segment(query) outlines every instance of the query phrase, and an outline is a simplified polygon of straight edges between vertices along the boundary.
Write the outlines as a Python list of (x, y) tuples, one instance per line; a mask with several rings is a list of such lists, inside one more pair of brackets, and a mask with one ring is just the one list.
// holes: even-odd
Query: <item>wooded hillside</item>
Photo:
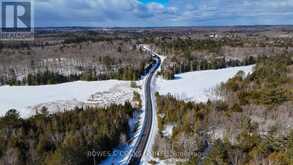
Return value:
[(52, 34), (43, 34), (36, 37), (35, 41), (31, 42), (6, 42), (0, 43), (0, 71), (0, 83), (15, 85), (19, 84), (25, 79), (42, 79), (42, 77), (49, 77), (43, 74), (50, 73), (51, 77), (50, 80), (45, 80), (41, 82), (35, 81), (33, 83), (27, 82), (27, 84), (39, 84), (68, 81), (77, 79), (84, 80), (99, 80), (112, 79), (135, 80), (139, 79), (144, 69), (151, 61), (151, 57), (136, 47), (139, 42), (139, 40), (130, 36), (126, 37), (120, 37), (112, 34), (105, 37), (101, 34), (81, 32), (80, 33), (68, 32), (54, 35)]
[[(258, 61), (254, 72), (246, 77), (240, 72), (234, 77), (220, 87), (223, 100), (197, 104), (192, 102), (186, 102), (177, 100), (171, 96), (157, 96), (159, 126), (161, 134), (157, 136), (156, 146), (154, 148), (156, 155), (162, 159), (174, 158), (180, 158), (189, 160), (186, 164), (202, 164), (206, 165), (223, 164), (231, 164), (240, 165), (247, 164), (251, 165), (262, 164), (276, 164), (287, 165), (293, 163), (293, 117), (292, 72), (292, 56), (272, 56)], [(162, 132), (167, 125), (174, 125), (173, 133), (171, 137), (166, 137)]]

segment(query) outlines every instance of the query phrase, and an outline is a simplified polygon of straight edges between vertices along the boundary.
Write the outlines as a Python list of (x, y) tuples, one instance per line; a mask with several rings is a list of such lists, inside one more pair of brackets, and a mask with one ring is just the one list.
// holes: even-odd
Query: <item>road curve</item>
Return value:
[(133, 152), (129, 163), (131, 165), (139, 165), (143, 156), (144, 152), (146, 149), (147, 144), (150, 137), (153, 121), (153, 113), (154, 113), (152, 104), (151, 85), (152, 80), (155, 73), (161, 64), (161, 60), (159, 56), (150, 50), (146, 48), (144, 48), (145, 50), (150, 52), (152, 54), (153, 58), (156, 62), (151, 65), (153, 65), (149, 72), (149, 76), (147, 78), (145, 88), (145, 107), (145, 119), (142, 133), (140, 136), (137, 144), (136, 147)]

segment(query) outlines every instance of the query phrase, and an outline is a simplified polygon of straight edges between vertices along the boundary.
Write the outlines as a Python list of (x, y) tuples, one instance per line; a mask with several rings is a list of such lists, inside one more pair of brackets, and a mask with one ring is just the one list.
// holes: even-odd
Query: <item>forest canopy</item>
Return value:
[[(42, 112), (37, 115), (27, 119), (23, 119), (19, 117), (19, 113), (15, 110), (8, 111), (4, 117), (0, 118), (0, 164), (37, 165), (70, 165), (93, 164), (94, 158), (88, 155), (88, 151), (107, 151), (111, 152), (113, 148), (121, 144), (121, 137), (126, 137), (127, 139), (129, 128), (128, 123), (128, 119), (132, 116), (133, 110), (130, 104), (126, 103), (125, 105), (112, 105), (107, 108), (76, 108), (75, 110), (62, 113), (49, 114), (45, 107)], [(97, 163), (106, 158), (101, 156), (102, 157), (95, 157)]]

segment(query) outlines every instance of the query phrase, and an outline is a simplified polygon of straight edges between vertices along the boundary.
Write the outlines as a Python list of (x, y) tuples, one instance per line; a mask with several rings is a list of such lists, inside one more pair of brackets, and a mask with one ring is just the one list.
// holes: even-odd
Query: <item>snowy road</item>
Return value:
[(139, 140), (132, 154), (129, 164), (133, 165), (137, 165), (142, 163), (142, 158), (146, 152), (150, 142), (150, 137), (152, 133), (153, 126), (154, 120), (154, 114), (155, 114), (153, 106), (153, 100), (152, 89), (151, 85), (154, 79), (153, 79), (157, 69), (159, 68), (161, 64), (161, 60), (159, 56), (147, 48), (145, 47), (143, 48), (147, 51), (150, 51), (153, 57), (156, 62), (150, 71), (150, 72), (146, 80), (145, 93), (145, 101), (146, 105), (145, 110), (145, 119), (142, 133), (139, 138)]

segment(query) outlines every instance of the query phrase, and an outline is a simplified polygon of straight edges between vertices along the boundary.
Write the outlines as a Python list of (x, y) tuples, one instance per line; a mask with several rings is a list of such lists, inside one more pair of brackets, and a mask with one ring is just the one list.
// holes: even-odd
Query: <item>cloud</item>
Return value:
[(35, 16), (37, 26), (64, 26), (65, 23), (68, 26), (96, 26), (100, 25), (105, 26), (109, 24), (110, 26), (114, 26), (113, 23), (117, 22), (117, 24), (123, 23), (124, 18), (126, 24), (126, 18), (132, 17), (131, 11), (137, 4), (135, 0), (54, 0), (50, 0), (42, 1), (37, 1), (35, 4)]
[(162, 4), (153, 2), (150, 3), (146, 5), (148, 10), (151, 12), (158, 13), (160, 14), (161, 13), (165, 10), (165, 8)]
[(253, 24), (293, 24), (293, 0), (236, 0), (169, 0), (169, 3), (164, 5), (157, 2), (142, 3), (138, 0), (35, 0), (35, 17), (36, 26), (161, 26), (178, 25), (182, 26), (211, 25), (234, 25)]

